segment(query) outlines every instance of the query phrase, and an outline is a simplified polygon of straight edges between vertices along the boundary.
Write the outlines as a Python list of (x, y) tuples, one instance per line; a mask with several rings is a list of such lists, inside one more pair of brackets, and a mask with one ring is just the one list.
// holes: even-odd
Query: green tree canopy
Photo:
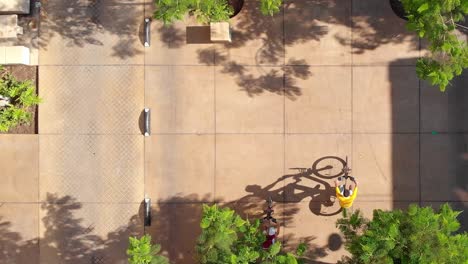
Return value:
[(36, 94), (34, 85), (30, 80), (26, 81), (18, 81), (13, 75), (8, 72), (0, 65), (0, 99), (7, 100), (8, 103), (4, 106), (0, 104), (0, 132), (5, 132), (10, 130), (10, 129), (22, 124), (29, 124), (33, 117), (32, 113), (34, 107), (40, 103), (41, 99)]
[[(227, 0), (155, 0), (156, 9), (154, 13), (154, 18), (162, 21), (166, 24), (170, 24), (178, 20), (182, 20), (188, 14), (193, 14), (200, 23), (228, 21), (230, 17), (234, 14), (234, 10)], [(259, 0), (261, 14), (272, 16), (280, 12), (280, 10), (283, 0)]]
[(429, 43), (429, 49), (431, 53), (429, 56), (419, 59), (416, 66), (419, 78), (430, 81), (432, 85), (438, 85), (441, 91), (444, 91), (451, 80), (456, 76), (461, 74), (463, 70), (468, 67), (468, 47), (466, 41), (458, 38), (455, 32), (457, 26), (456, 22), (463, 21), (468, 13), (468, 0), (400, 0), (403, 4), (408, 19), (407, 28), (418, 33), (419, 37), (427, 39)]
[(353, 255), (350, 257), (343, 257), (341, 263), (384, 264), (398, 263), (419, 264), (433, 263), (442, 264), (468, 264), (468, 233), (454, 234), (460, 227), (457, 217), (461, 212), (453, 211), (448, 204), (444, 204), (436, 214), (431, 207), (419, 207), (412, 204), (407, 211), (396, 210), (392, 211), (374, 210), (372, 220), (365, 219), (358, 210), (349, 216), (338, 220), (336, 225), (344, 235), (346, 249)]
[(158, 255), (161, 249), (160, 245), (153, 245), (151, 242), (151, 236), (147, 235), (143, 235), (140, 239), (132, 237), (129, 238), (129, 245), (127, 250), (128, 260), (130, 264), (169, 264), (168, 259), (162, 256)]
[(202, 219), (200, 224), (202, 232), (198, 239), (196, 247), (200, 264), (247, 264), (252, 263), (275, 264), (292, 264), (303, 263), (297, 257), (302, 255), (305, 250), (305, 244), (300, 244), (297, 250), (294, 254), (281, 252), (281, 242), (274, 243), (267, 251), (262, 248), (262, 244), (265, 240), (265, 236), (260, 228), (260, 221), (258, 220), (252, 222), (243, 219), (232, 210), (228, 208), (220, 208), (216, 205), (210, 206), (204, 204)]
[(192, 13), (200, 23), (228, 21), (230, 16), (234, 13), (233, 8), (229, 5), (227, 0), (155, 0), (156, 9), (154, 13), (154, 18), (162, 21), (166, 24), (170, 24), (177, 20), (182, 20), (187, 14)]

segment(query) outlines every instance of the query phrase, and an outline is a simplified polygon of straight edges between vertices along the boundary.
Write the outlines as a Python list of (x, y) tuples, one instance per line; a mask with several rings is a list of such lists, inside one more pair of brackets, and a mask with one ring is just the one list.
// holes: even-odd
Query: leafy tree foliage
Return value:
[(419, 59), (416, 66), (419, 78), (428, 80), (434, 85), (438, 85), (441, 91), (444, 91), (451, 80), (456, 76), (461, 74), (463, 70), (468, 67), (468, 47), (466, 41), (458, 39), (455, 33), (456, 23), (463, 20), (468, 13), (468, 0), (401, 0), (408, 17), (407, 29), (418, 33), (419, 37), (427, 39), (430, 43), (429, 48), (431, 55), (427, 57)]
[(429, 207), (419, 207), (415, 205), (411, 205), (406, 212), (399, 210), (390, 211), (374, 210), (372, 221), (365, 219), (359, 211), (354, 212), (350, 216), (337, 220), (337, 226), (344, 235), (346, 249), (353, 255), (350, 257), (343, 257), (341, 263), (365, 264), (369, 263), (376, 264), (393, 263), (424, 264), (428, 263), (447, 264), (457, 263), (468, 264), (468, 233), (453, 234), (459, 229), (460, 225), (456, 218), (461, 213), (452, 210), (447, 203), (440, 207), (440, 212), (436, 213)]
[(151, 245), (151, 236), (145, 235), (139, 239), (132, 237), (129, 238), (129, 246), (127, 250), (128, 260), (130, 264), (169, 264), (168, 260), (165, 257), (158, 255), (161, 249), (160, 245)]
[(156, 10), (153, 17), (162, 21), (166, 24), (170, 24), (177, 20), (181, 20), (189, 13), (193, 13), (199, 22), (202, 23), (216, 22), (227, 21), (234, 12), (233, 8), (228, 4), (227, 0), (156, 0)]
[(219, 22), (224, 21), (228, 21), (230, 17), (234, 12), (233, 8), (230, 6), (226, 0), (195, 0), (194, 14), (197, 19), (200, 23)]
[(0, 95), (4, 98), (8, 98), (9, 103), (5, 106), (0, 106), (0, 131), (5, 132), (19, 125), (29, 123), (32, 119), (32, 112), (30, 109), (40, 103), (41, 99), (35, 94), (35, 88), (31, 81), (18, 81), (16, 78), (6, 71), (0, 66)]
[[(155, 0), (156, 10), (153, 17), (162, 21), (166, 24), (170, 24), (177, 20), (182, 20), (188, 14), (193, 14), (197, 19), (201, 23), (228, 21), (230, 16), (234, 14), (233, 8), (229, 5), (228, 0)], [(280, 11), (280, 9), (283, 0), (260, 0), (260, 9), (263, 14), (272, 16)]]
[(246, 264), (253, 263), (276, 264), (290, 264), (303, 263), (299, 258), (305, 251), (305, 245), (301, 244), (295, 254), (289, 253), (281, 253), (281, 242), (274, 243), (267, 251), (262, 248), (262, 244), (265, 240), (265, 236), (260, 229), (260, 221), (258, 220), (252, 222), (243, 219), (232, 210), (228, 208), (220, 208), (216, 205), (210, 206), (204, 204), (202, 219), (200, 224), (202, 232), (198, 239), (196, 247), (200, 263), (205, 264)]
[(275, 14), (280, 12), (280, 8), (282, 4), (282, 0), (260, 0), (260, 9), (263, 15), (268, 15), (272, 16)]
[(170, 24), (177, 20), (182, 20), (187, 13), (192, 10), (193, 6), (192, 5), (194, 1), (192, 0), (155, 0), (156, 9), (154, 13), (154, 18), (162, 21), (166, 24)]

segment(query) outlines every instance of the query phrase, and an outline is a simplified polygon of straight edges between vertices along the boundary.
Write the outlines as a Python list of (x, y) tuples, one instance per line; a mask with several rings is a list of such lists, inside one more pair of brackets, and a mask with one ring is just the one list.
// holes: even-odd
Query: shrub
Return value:
[[(229, 5), (228, 0), (155, 0), (156, 10), (154, 14), (154, 18), (162, 21), (166, 24), (170, 24), (177, 20), (183, 20), (186, 14), (193, 14), (200, 23), (228, 21), (230, 17), (234, 14), (233, 8)], [(272, 16), (280, 11), (280, 9), (283, 0), (260, 0), (260, 9), (263, 14)]]
[(399, 210), (390, 211), (374, 210), (373, 219), (369, 220), (362, 217), (361, 213), (357, 211), (350, 215), (337, 221), (337, 226), (344, 235), (346, 249), (353, 255), (349, 257), (343, 257), (341, 263), (370, 263), (374, 264), (393, 263), (423, 264), (428, 263), (448, 264), (457, 263), (468, 263), (468, 234), (453, 234), (459, 229), (460, 225), (456, 218), (461, 213), (452, 210), (449, 205), (445, 204), (440, 208), (440, 212), (435, 214), (431, 207), (421, 208), (415, 205), (411, 205), (406, 212)]
[(153, 17), (162, 21), (166, 24), (170, 24), (177, 20), (182, 20), (187, 13), (192, 13), (200, 23), (218, 22), (227, 21), (234, 11), (232, 7), (228, 4), (227, 0), (156, 0), (156, 10)]
[(162, 256), (158, 255), (161, 249), (160, 245), (151, 245), (151, 236), (145, 235), (139, 239), (132, 237), (129, 238), (129, 246), (127, 250), (128, 260), (130, 264), (169, 264), (168, 259)]
[(275, 14), (280, 12), (280, 8), (282, 4), (282, 0), (260, 0), (260, 9), (263, 15), (268, 15), (272, 16)]
[(195, 0), (194, 14), (198, 21), (201, 23), (217, 22), (228, 21), (230, 17), (234, 12), (233, 8), (230, 6), (226, 0)]
[(468, 67), (468, 47), (466, 41), (458, 39), (455, 30), (459, 21), (463, 21), (468, 12), (468, 1), (464, 0), (401, 0), (408, 17), (407, 28), (418, 33), (419, 37), (428, 39), (429, 45), (429, 49), (431, 53), (428, 57), (419, 59), (416, 66), (419, 78), (427, 80), (433, 85), (438, 85), (440, 90), (444, 92), (450, 80), (456, 76), (461, 74), (463, 70)]
[(216, 205), (210, 206), (204, 205), (202, 219), (200, 224), (202, 232), (198, 239), (196, 248), (199, 258), (199, 262), (203, 264), (225, 264), (272, 263), (276, 263), (280, 264), (285, 263), (303, 263), (297, 257), (302, 255), (305, 250), (305, 245), (301, 244), (295, 254), (289, 253), (281, 253), (281, 242), (274, 243), (267, 251), (262, 248), (262, 244), (265, 240), (265, 236), (260, 229), (260, 221), (258, 220), (252, 222), (243, 219), (232, 210), (228, 208), (219, 209)]
[(156, 10), (154, 14), (154, 18), (162, 21), (166, 24), (170, 24), (177, 20), (182, 20), (187, 13), (192, 10), (193, 6), (193, 0), (156, 0), (155, 4), (156, 6)]
[(40, 103), (41, 99), (35, 94), (35, 87), (31, 81), (18, 81), (16, 78), (6, 71), (0, 66), (0, 95), (4, 98), (9, 98), (9, 104), (0, 108), (0, 131), (3, 132), (9, 131), (10, 129), (22, 124), (28, 124), (32, 119), (32, 108)]

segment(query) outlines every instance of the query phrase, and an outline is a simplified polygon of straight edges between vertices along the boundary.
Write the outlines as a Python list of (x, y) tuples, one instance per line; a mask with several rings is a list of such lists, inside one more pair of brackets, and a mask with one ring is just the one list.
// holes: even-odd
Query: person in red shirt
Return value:
[(268, 249), (271, 245), (275, 243), (280, 231), (280, 226), (277, 222), (272, 219), (264, 219), (262, 224), (263, 226), (263, 233), (265, 234), (266, 238), (265, 242), (262, 245), (263, 249)]

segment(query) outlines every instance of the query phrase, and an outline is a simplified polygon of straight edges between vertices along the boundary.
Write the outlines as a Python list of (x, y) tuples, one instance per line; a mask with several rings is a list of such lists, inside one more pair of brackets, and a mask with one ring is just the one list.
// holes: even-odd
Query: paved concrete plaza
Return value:
[[(310, 263), (335, 263), (346, 252), (335, 222), (341, 215), (332, 195), (333, 178), (342, 168), (341, 160), (347, 156), (354, 176), (359, 179), (360, 189), (353, 210), (360, 209), (369, 217), (374, 209), (404, 208), (411, 203), (436, 206), (448, 201), (457, 209), (467, 210), (468, 126), (467, 74), (457, 78), (445, 94), (417, 79), (414, 65), (424, 44), (405, 29), (404, 22), (393, 14), (387, 1), (345, 0), (287, 0), (280, 14), (273, 17), (261, 16), (257, 0), (246, 0), (242, 12), (231, 20), (233, 42), (229, 44), (211, 44), (192, 32), (203, 32), (204, 28), (190, 19), (164, 28), (160, 22), (152, 21), (151, 47), (145, 49), (142, 44), (143, 19), (153, 13), (152, 0), (65, 1), (43, 0), (40, 28), (39, 93), (44, 102), (39, 106), (39, 135), (0, 135), (0, 264), (125, 263), (128, 236), (150, 233), (173, 263), (195, 263), (194, 245), (198, 234), (202, 203), (215, 203), (231, 207), (249, 219), (261, 217), (268, 196), (275, 201), (275, 214), (282, 224), (281, 239), (289, 249), (303, 241), (308, 242)], [(152, 198), (154, 219), (151, 227), (142, 226), (142, 202), (145, 194)], [(143, 107), (151, 107), (152, 136), (143, 137), (141, 129)], [(468, 228), (468, 214), (462, 213), (461, 220), (464, 230)]]

